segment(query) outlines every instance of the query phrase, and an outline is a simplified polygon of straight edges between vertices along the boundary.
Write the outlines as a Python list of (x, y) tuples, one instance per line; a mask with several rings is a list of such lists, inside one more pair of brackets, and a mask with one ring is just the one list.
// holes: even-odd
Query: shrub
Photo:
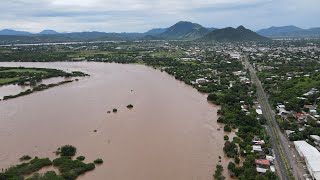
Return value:
[(235, 158), (235, 163), (238, 164), (240, 163), (240, 159), (237, 155)]
[(36, 157), (27, 163), (23, 163), (15, 166), (13, 166), (8, 169), (3, 173), (6, 178), (9, 179), (20, 179), (25, 175), (31, 174), (38, 171), (43, 167), (52, 165), (52, 162), (48, 159), (50, 158), (43, 158), (41, 159), (37, 157)]
[(126, 105), (128, 106), (126, 107), (130, 109), (134, 107), (133, 106), (132, 104), (128, 104), (130, 105)]
[(238, 150), (237, 146), (234, 142), (226, 141), (224, 145), (224, 148), (223, 149), (225, 153), (226, 153), (228, 157), (236, 157), (234, 156), (238, 155)]
[(19, 158), (20, 161), (26, 161), (31, 159), (33, 158), (28, 155), (25, 155)]
[(236, 167), (234, 163), (233, 162), (229, 162), (228, 167), (229, 170), (232, 170)]
[(80, 161), (86, 160), (85, 159), (85, 157), (83, 156), (78, 156), (76, 159)]
[(99, 158), (93, 161), (95, 162), (93, 163), (98, 164), (102, 164), (103, 162), (103, 160)]
[(215, 93), (210, 93), (207, 98), (208, 101), (212, 101), (213, 102), (217, 101), (218, 97)]
[(61, 156), (74, 156), (76, 153), (76, 147), (75, 147), (71, 145), (64, 145), (66, 146), (62, 146), (60, 149), (60, 152)]
[(225, 142), (226, 141), (230, 139), (229, 138), (226, 134), (224, 137)]
[(229, 125), (225, 125), (224, 127), (224, 131), (227, 132), (231, 132), (232, 129), (231, 128)]
[(224, 118), (223, 117), (219, 117), (217, 120), (218, 123), (224, 123)]
[(234, 143), (238, 143), (238, 145), (241, 141), (240, 138), (236, 137), (233, 137), (233, 141)]
[(79, 160), (73, 160), (69, 157), (60, 157), (54, 160), (53, 161), (53, 165), (59, 169), (60, 173), (65, 174), (66, 174), (65, 176), (69, 177), (73, 177), (74, 173), (78, 176), (79, 175), (84, 173), (87, 171), (93, 170), (95, 167), (93, 163), (86, 164)]
[(214, 178), (214, 179), (219, 180), (223, 180), (226, 178), (222, 175), (223, 169), (223, 167), (221, 165), (217, 165), (216, 168), (214, 176), (213, 174)]

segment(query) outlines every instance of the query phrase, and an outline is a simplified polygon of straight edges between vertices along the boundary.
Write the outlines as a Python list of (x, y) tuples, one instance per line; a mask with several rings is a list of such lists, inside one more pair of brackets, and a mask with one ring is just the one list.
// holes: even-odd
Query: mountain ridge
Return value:
[(155, 28), (143, 33), (126, 32), (122, 33), (104, 32), (93, 31), (87, 32), (58, 32), (54, 30), (47, 29), (37, 33), (32, 33), (25, 31), (20, 31), (9, 29), (0, 30), (0, 43), (18, 43), (25, 42), (23, 43), (36, 42), (55, 42), (78, 41), (125, 41), (148, 40), (193, 40), (216, 41), (247, 41), (268, 40), (264, 37), (272, 38), (285, 37), (296, 37), (300, 38), (315, 37), (320, 37), (320, 28), (303, 29), (293, 25), (277, 27), (273, 26), (269, 28), (262, 29), (255, 32), (245, 28), (243, 25), (236, 28), (229, 27), (220, 29), (205, 27), (199, 24), (187, 21), (180, 21), (167, 28)]
[(211, 31), (199, 24), (191, 22), (185, 21), (180, 21), (170, 27), (164, 32), (159, 35), (161, 37), (167, 39), (186, 39), (190, 40), (197, 39), (205, 35)]
[(273, 38), (305, 38), (320, 37), (320, 27), (316, 27), (307, 29), (303, 29), (299, 27), (293, 25), (290, 25), (286, 26), (281, 26), (277, 27), (273, 26), (268, 28), (262, 29), (257, 31), (258, 34), (268, 37)]
[(230, 27), (224, 28), (215, 30), (201, 38), (198, 40), (207, 41), (227, 42), (232, 42), (251, 41), (266, 41), (270, 39), (260, 35), (259, 35), (256, 33), (248, 29), (247, 30), (244, 26), (240, 26), (236, 28)]

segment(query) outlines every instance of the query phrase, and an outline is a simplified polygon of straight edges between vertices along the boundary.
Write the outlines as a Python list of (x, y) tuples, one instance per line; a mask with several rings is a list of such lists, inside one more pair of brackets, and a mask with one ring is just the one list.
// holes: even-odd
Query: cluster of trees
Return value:
[(53, 53), (40, 51), (34, 52), (20, 51), (18, 51), (14, 53), (0, 53), (0, 57), (1, 61), (17, 61), (22, 62), (20, 61), (29, 62), (49, 62), (62, 60), (66, 60), (71, 59), (67, 56), (70, 54), (66, 53)]
[(13, 80), (2, 82), (0, 81), (0, 85), (10, 84), (14, 84), (23, 85), (28, 84), (34, 86), (37, 82), (41, 82), (41, 80), (56, 77), (76, 77), (87, 76), (89, 75), (82, 72), (77, 71), (70, 73), (55, 69), (35, 68), (15, 67), (0, 67), (0, 80), (2, 79), (11, 79)]
[(224, 145), (224, 148), (223, 149), (227, 156), (232, 158), (236, 158), (234, 157), (238, 156), (238, 146), (235, 144), (237, 143), (231, 142), (227, 140)]
[(217, 165), (216, 168), (214, 175), (213, 174), (214, 179), (219, 180), (223, 180), (226, 178), (222, 175), (223, 169), (224, 168), (220, 165)]
[[(34, 157), (31, 161), (16, 165), (4, 170), (0, 175), (0, 180), (6, 180), (10, 179), (23, 180), (24, 176), (28, 175), (33, 174), (28, 180), (75, 180), (78, 176), (87, 172), (95, 169), (95, 164), (102, 164), (103, 160), (99, 158), (94, 161), (94, 163), (90, 163), (86, 164), (87, 163), (82, 162), (85, 158), (84, 156), (80, 156), (73, 160), (72, 158), (76, 153), (76, 147), (69, 145), (65, 145), (58, 149), (58, 153), (60, 156), (52, 161), (48, 158), (42, 158)], [(42, 168), (48, 166), (53, 166), (59, 169), (57, 170), (61, 173), (57, 174), (53, 171), (49, 171), (43, 174), (36, 173)], [(22, 159), (27, 162), (30, 156), (23, 156)]]
[(313, 104), (318, 103), (320, 102), (316, 99), (319, 95), (320, 94), (315, 94), (305, 97), (307, 99), (299, 99), (296, 97), (302, 97), (304, 93), (308, 92), (309, 91), (313, 88), (315, 88), (320, 89), (320, 73), (316, 75), (311, 77), (306, 77), (294, 78), (291, 80), (278, 83), (278, 91), (276, 91), (271, 94), (272, 100), (274, 104), (281, 102), (286, 102), (286, 109), (290, 111), (291, 110), (295, 111), (296, 112), (301, 112), (301, 110), (304, 110), (302, 105), (309, 104)]
[(69, 157), (67, 156), (71, 157), (75, 155), (77, 151), (76, 147), (75, 147), (71, 145), (65, 145), (58, 149), (57, 154), (60, 154), (61, 156), (65, 156)]
[[(231, 162), (228, 167), (230, 174), (239, 178), (243, 180), (268, 179), (268, 175), (261, 175), (257, 174), (255, 165), (254, 160), (257, 158), (255, 154), (251, 152), (252, 146), (252, 139), (256, 136), (263, 138), (266, 142), (265, 148), (270, 146), (269, 142), (269, 138), (265, 130), (262, 125), (264, 123), (263, 118), (257, 119), (257, 115), (255, 109), (251, 108), (253, 104), (254, 97), (248, 96), (248, 92), (252, 91), (255, 92), (254, 87), (250, 86), (242, 86), (238, 83), (232, 87), (219, 92), (214, 92), (210, 93), (207, 97), (208, 101), (212, 102), (221, 106), (221, 110), (218, 112), (220, 116), (217, 121), (225, 124), (225, 130), (230, 131), (232, 127), (238, 128), (237, 137), (233, 138), (232, 141), (225, 139), (224, 151), (228, 157), (234, 158), (234, 162)], [(241, 107), (240, 101), (245, 101), (244, 104), (248, 105), (250, 114), (247, 114), (241, 110), (240, 105)], [(245, 159), (242, 166), (236, 166), (235, 163), (238, 164), (240, 163), (240, 156), (244, 157)], [(275, 176), (272, 172), (271, 174)]]
[(0, 178), (1, 180), (14, 179), (23, 179), (23, 176), (26, 175), (31, 174), (38, 171), (42, 168), (47, 166), (51, 166), (52, 164), (52, 163), (49, 158), (40, 158), (36, 157), (31, 160), (31, 161), (27, 163), (23, 163), (15, 166), (13, 166), (5, 170), (4, 172), (0, 173)]
[(63, 179), (76, 179), (79, 175), (84, 174), (84, 173), (95, 169), (95, 167), (94, 163), (89, 163), (87, 164), (79, 160), (73, 160), (69, 157), (65, 156), (60, 156), (62, 157), (57, 158), (52, 161), (53, 165), (54, 166), (58, 168), (60, 173), (62, 174), (58, 175), (63, 177)]

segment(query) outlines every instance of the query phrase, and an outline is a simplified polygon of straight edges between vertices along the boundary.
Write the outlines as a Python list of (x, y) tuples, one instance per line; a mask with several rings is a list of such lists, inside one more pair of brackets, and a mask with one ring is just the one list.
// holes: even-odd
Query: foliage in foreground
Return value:
[[(0, 173), (0, 180), (24, 180), (25, 176), (32, 175), (29, 179), (28, 177), (27, 180), (75, 180), (79, 176), (87, 172), (95, 169), (95, 164), (91, 163), (85, 164), (87, 163), (82, 162), (85, 158), (84, 156), (80, 156), (74, 160), (70, 158), (76, 154), (76, 148), (70, 145), (66, 145), (60, 148), (60, 154), (61, 156), (57, 158), (52, 161), (48, 158), (40, 158), (36, 157), (29, 162), (16, 165), (4, 170), (4, 172)], [(38, 171), (44, 167), (53, 166), (59, 170), (59, 174), (53, 171), (48, 171), (43, 174), (39, 174)], [(95, 163), (99, 164), (103, 164), (103, 159), (95, 159)], [(22, 156), (25, 157), (27, 156)]]

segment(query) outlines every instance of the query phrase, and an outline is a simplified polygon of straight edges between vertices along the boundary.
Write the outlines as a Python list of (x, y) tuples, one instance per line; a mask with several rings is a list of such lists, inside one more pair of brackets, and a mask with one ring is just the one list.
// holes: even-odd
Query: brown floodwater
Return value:
[[(86, 157), (86, 162), (91, 162), (97, 158), (102, 158), (104, 163), (91, 172), (87, 173), (79, 178), (83, 180), (99, 179), (122, 180), (211, 180), (215, 167), (219, 160), (218, 156), (222, 156), (222, 163), (227, 175), (227, 161), (223, 154), (223, 131), (216, 130), (221, 126), (216, 123), (218, 107), (210, 104), (206, 101), (206, 95), (199, 93), (193, 88), (178, 81), (164, 72), (141, 65), (129, 65), (88, 62), (57, 62), (53, 63), (0, 63), (0, 66), (16, 66), (50, 68), (55, 68), (70, 71), (78, 70), (92, 75), (71, 83), (7, 101), (0, 101), (0, 169), (18, 163), (18, 158), (26, 154), (34, 156), (55, 158), (54, 151), (59, 147), (66, 144), (71, 144), (77, 147), (78, 151), (77, 155), (82, 155)], [(117, 108), (119, 112), (108, 114), (113, 108)], [(134, 106), (131, 110), (126, 107), (129, 103)]]

